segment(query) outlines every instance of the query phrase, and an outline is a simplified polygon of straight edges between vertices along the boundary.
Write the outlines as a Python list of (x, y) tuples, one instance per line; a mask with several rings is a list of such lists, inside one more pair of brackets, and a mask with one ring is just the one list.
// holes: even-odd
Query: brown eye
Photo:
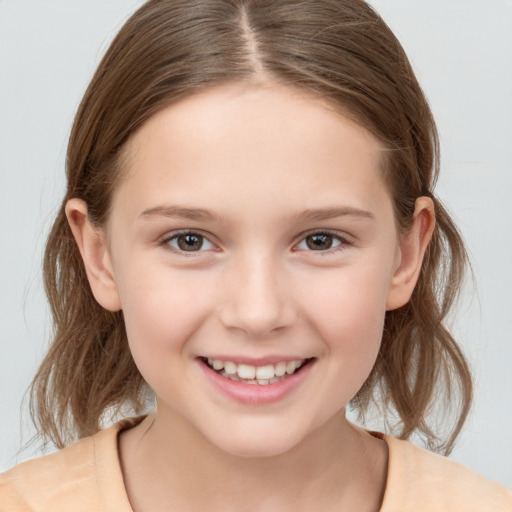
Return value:
[(177, 243), (179, 248), (184, 251), (195, 251), (200, 250), (203, 244), (203, 238), (201, 235), (191, 234), (187, 234), (185, 235), (181, 235), (177, 237)]
[(339, 235), (326, 231), (324, 232), (320, 232), (312, 233), (304, 237), (301, 242), (297, 245), (297, 249), (307, 251), (325, 252), (328, 253), (332, 250), (341, 249), (347, 246), (352, 245), (346, 239)]
[(308, 248), (312, 250), (327, 250), (332, 248), (334, 240), (332, 235), (327, 234), (323, 233), (318, 233), (320, 234), (315, 234), (307, 236), (305, 240)]
[(179, 252), (197, 252), (214, 249), (214, 245), (206, 238), (199, 233), (189, 232), (179, 233), (169, 238), (164, 243)]

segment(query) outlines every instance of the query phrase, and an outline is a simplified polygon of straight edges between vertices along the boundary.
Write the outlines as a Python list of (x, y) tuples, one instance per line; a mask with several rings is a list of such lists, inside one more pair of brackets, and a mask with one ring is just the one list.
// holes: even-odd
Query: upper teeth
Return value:
[(286, 374), (292, 374), (305, 363), (304, 359), (291, 361), (287, 362), (283, 361), (276, 364), (271, 364), (263, 366), (254, 366), (246, 364), (237, 364), (231, 361), (223, 361), (209, 358), (208, 363), (212, 368), (218, 371), (223, 370), (229, 375), (237, 374), (239, 378), (253, 380), (253, 379), (262, 380), (266, 380), (283, 376)]

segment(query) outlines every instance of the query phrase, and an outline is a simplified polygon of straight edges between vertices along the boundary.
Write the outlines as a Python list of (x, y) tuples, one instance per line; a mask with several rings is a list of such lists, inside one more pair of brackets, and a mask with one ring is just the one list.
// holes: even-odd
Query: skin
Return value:
[[(120, 435), (120, 456), (128, 495), (135, 511), (195, 510), (322, 510), (375, 511), (380, 507), (386, 483), (387, 449), (385, 443), (347, 422), (344, 409), (369, 375), (379, 351), (385, 312), (405, 304), (412, 294), (434, 225), (433, 203), (427, 198), (417, 199), (412, 229), (406, 236), (398, 235), (391, 198), (380, 174), (381, 145), (368, 131), (308, 94), (271, 83), (222, 85), (185, 99), (155, 114), (128, 142), (126, 176), (116, 189), (108, 222), (101, 230), (88, 222), (86, 204), (75, 198), (67, 204), (67, 215), (85, 264), (93, 292), (99, 303), (109, 310), (123, 310), (131, 352), (138, 367), (157, 395), (157, 410), (138, 426)], [(197, 358), (217, 355), (235, 358), (287, 357), (292, 359), (315, 358), (305, 379), (284, 398), (272, 404), (244, 405), (220, 393), (205, 377)], [(176, 231), (190, 230), (204, 237), (204, 244), (194, 252), (180, 251)], [(310, 249), (311, 234), (327, 231), (331, 249)], [(193, 209), (208, 210), (210, 217), (198, 217)]]

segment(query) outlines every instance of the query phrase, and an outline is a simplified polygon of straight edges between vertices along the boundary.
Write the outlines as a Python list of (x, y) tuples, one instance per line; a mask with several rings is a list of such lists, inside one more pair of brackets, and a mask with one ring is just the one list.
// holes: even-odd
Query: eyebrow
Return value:
[(189, 208), (177, 206), (157, 206), (155, 207), (146, 209), (138, 216), (142, 218), (149, 218), (161, 216), (166, 217), (176, 217), (189, 220), (202, 221), (211, 221), (219, 218), (207, 210), (199, 208)]
[(374, 220), (376, 215), (368, 211), (353, 207), (335, 207), (333, 208), (329, 208), (309, 209), (299, 214), (297, 219), (301, 222), (321, 221), (333, 218), (342, 217), (351, 217)]
[[(212, 221), (219, 220), (219, 217), (205, 209), (197, 208), (189, 208), (178, 206), (157, 206), (143, 210), (139, 217), (145, 218), (149, 218), (161, 216), (166, 217), (176, 217), (188, 220), (201, 221)], [(351, 217), (374, 220), (376, 216), (371, 212), (353, 207), (336, 207), (332, 208), (327, 208), (309, 209), (304, 211), (297, 215), (297, 220), (302, 223), (320, 221), (340, 217)]]

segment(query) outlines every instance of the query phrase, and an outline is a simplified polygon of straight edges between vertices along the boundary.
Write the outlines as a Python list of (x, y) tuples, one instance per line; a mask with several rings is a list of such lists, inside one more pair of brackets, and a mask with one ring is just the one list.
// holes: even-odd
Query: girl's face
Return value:
[(344, 419), (346, 405), (368, 377), (379, 351), (385, 312), (406, 301), (400, 288), (404, 249), (396, 230), (391, 199), (380, 172), (381, 146), (370, 133), (312, 96), (282, 86), (233, 84), (211, 89), (168, 107), (151, 118), (130, 141), (127, 151), (127, 175), (114, 194), (111, 215), (106, 227), (108, 244), (103, 262), (112, 285), (92, 285), (98, 300), (111, 306), (117, 301), (124, 315), (130, 348), (139, 370), (158, 396), (158, 413), (227, 452), (240, 455), (260, 456), (284, 453), (315, 432)]

